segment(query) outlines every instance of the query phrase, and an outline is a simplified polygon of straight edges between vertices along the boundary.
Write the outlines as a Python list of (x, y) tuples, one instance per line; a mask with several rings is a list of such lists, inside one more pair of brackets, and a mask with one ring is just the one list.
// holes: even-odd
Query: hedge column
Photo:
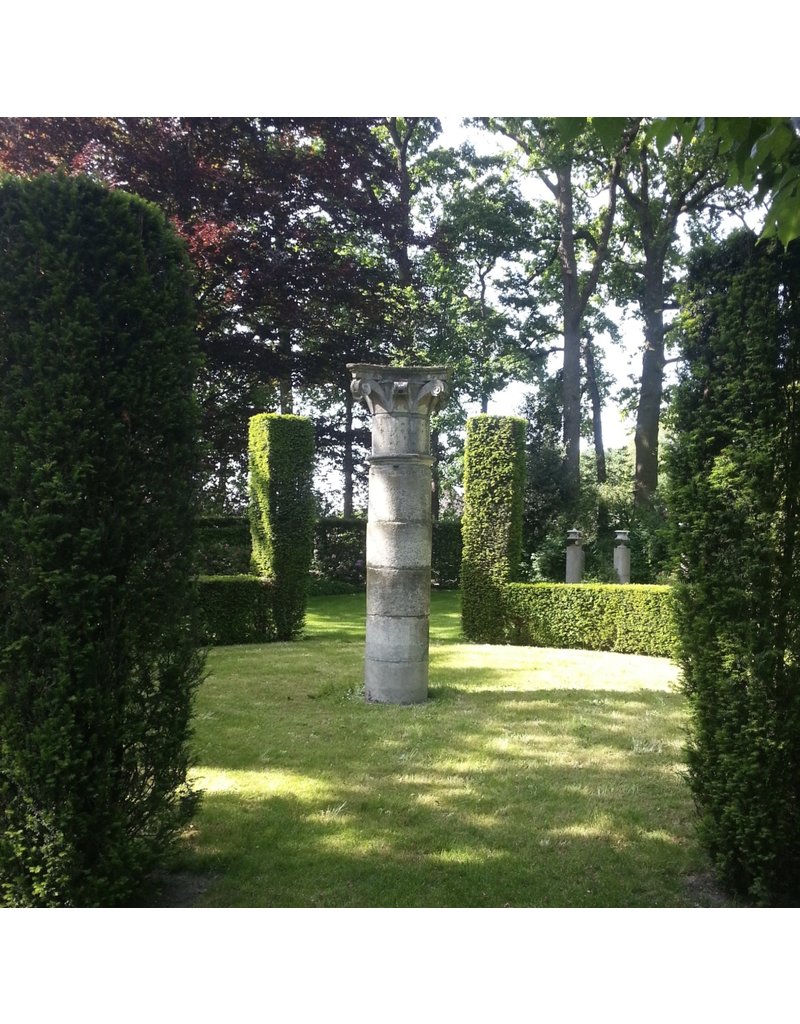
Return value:
[(521, 559), (522, 537), (523, 492), (525, 473), (525, 420), (520, 418), (479, 415), (468, 420), (464, 463), (464, 512), (462, 520), (463, 549), (462, 564), (462, 619), (464, 634), (468, 640), (481, 643), (501, 643), (510, 639), (504, 608), (503, 586), (517, 578)]
[(351, 390), (354, 397), (362, 399), (372, 416), (372, 454), (370, 462), (367, 545), (367, 608), (365, 674), (366, 700), (383, 703), (406, 704), (425, 702), (427, 695), (428, 673), (428, 637), (431, 567), (431, 494), (430, 417), (446, 400), (451, 371), (443, 367), (393, 367), (348, 363), (352, 375)]
[(309, 574), (313, 550), (314, 516), (313, 479), (314, 431), (312, 422), (303, 416), (268, 414), (252, 416), (249, 426), (249, 461), (250, 517), (253, 571), (274, 581), (273, 608), (277, 640), (292, 640), (299, 634), (304, 624)]

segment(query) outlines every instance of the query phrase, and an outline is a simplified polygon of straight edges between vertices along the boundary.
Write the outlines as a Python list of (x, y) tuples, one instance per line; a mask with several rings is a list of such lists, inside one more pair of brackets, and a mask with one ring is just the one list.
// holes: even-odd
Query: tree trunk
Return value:
[(587, 374), (587, 384), (592, 410), (592, 419), (598, 483), (605, 483), (607, 479), (606, 463), (602, 430), (602, 403), (597, 379), (593, 348), (591, 342), (587, 341), (584, 347), (584, 355)]
[(563, 405), (563, 436), (565, 451), (566, 492), (570, 501), (577, 501), (580, 489), (581, 393), (580, 326), (580, 316), (565, 320), (564, 335), (564, 355), (562, 389)]
[(562, 387), (563, 403), (563, 435), (565, 450), (566, 493), (570, 501), (577, 501), (580, 489), (581, 370), (580, 347), (581, 321), (583, 313), (574, 244), (574, 216), (571, 177), (571, 163), (557, 169), (557, 201), (560, 225), (560, 238), (559, 253), (563, 290), (564, 334), (564, 354)]
[(641, 305), (645, 326), (645, 349), (643, 357), (641, 384), (635, 434), (635, 457), (634, 502), (637, 507), (644, 507), (650, 503), (655, 493), (658, 481), (658, 448), (660, 415), (663, 391), (663, 382), (665, 359), (664, 347), (663, 290), (663, 259), (656, 264), (647, 268), (644, 293)]

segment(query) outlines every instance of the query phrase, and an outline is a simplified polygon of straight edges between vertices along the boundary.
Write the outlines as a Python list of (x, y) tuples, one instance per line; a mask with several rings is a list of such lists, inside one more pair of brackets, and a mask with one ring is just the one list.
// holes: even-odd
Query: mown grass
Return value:
[(206, 793), (182, 855), (182, 871), (204, 879), (205, 889), (191, 899), (199, 906), (237, 907), (554, 906), (563, 907), (690, 906), (721, 902), (706, 883), (707, 864), (693, 834), (693, 811), (688, 790), (680, 775), (685, 713), (673, 666), (666, 660), (602, 653), (461, 644), (458, 594), (434, 594), (431, 623), (431, 697), (424, 707), (367, 706), (362, 695), (364, 596), (317, 598), (311, 602), (305, 639), (295, 644), (217, 648), (209, 656), (209, 675), (199, 694), (196, 722), (197, 783)]

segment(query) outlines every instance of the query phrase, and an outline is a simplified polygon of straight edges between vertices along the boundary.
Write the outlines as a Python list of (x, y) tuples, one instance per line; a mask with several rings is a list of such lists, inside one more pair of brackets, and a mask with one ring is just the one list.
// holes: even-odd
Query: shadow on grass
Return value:
[(685, 718), (683, 698), (670, 688), (676, 674), (667, 661), (618, 655), (456, 645), (460, 634), (459, 594), (433, 595), (431, 625), (431, 685), (429, 702), (413, 707), (367, 705), (362, 698), (364, 595), (320, 599), (310, 603), (310, 636), (299, 643), (215, 651), (211, 675), (201, 692), (196, 725), (199, 787), (206, 790), (199, 815), (186, 844), (182, 868), (212, 881), (191, 901), (197, 906), (464, 906), (718, 906), (726, 903), (707, 878), (707, 862), (694, 837), (692, 800), (681, 776)]
[(683, 718), (682, 700), (675, 694), (652, 692), (477, 690), (442, 685), (428, 704), (417, 708), (379, 708), (336, 694), (306, 702), (260, 755), (246, 754), (247, 742), (200, 770), (210, 784), (191, 846), (196, 868), (220, 879), (198, 898), (199, 906), (668, 906), (721, 905), (716, 894), (707, 903), (687, 881), (706, 872), (705, 860), (692, 837), (692, 804), (679, 773)]

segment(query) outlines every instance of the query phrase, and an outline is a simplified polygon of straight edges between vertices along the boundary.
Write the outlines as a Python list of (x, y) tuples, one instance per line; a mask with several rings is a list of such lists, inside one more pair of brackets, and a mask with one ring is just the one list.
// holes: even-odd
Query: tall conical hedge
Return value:
[(192, 696), (203, 669), (191, 627), (191, 580), (198, 421), (192, 390), (198, 364), (188, 263), (181, 243), (157, 208), (123, 192), (110, 192), (87, 179), (46, 176), (0, 181), (0, 903), (34, 906), (93, 906), (125, 903), (181, 826), (194, 801), (187, 780), (187, 747)]

